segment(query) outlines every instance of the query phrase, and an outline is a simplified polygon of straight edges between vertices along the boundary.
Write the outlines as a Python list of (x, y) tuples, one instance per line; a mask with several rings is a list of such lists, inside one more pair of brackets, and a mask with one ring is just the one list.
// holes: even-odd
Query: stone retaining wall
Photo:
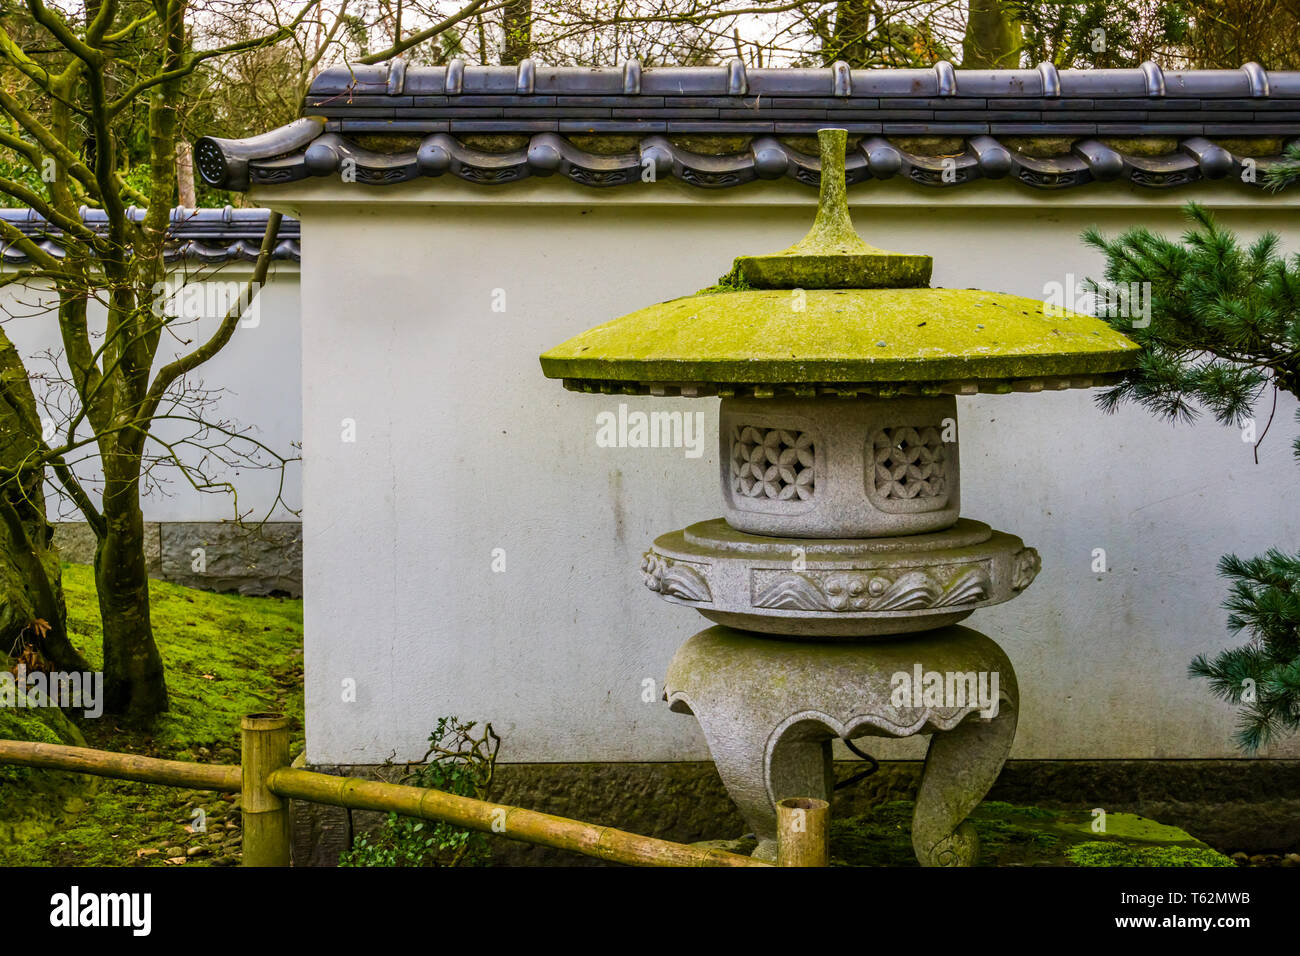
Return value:
[[(254, 595), (280, 594), (295, 597), (302, 596), (302, 534), (299, 522), (272, 522), (242, 527), (228, 522), (148, 522), (145, 526), (145, 552), (151, 577), (208, 591)], [(93, 563), (96, 538), (84, 522), (55, 523), (55, 540), (65, 562)]]

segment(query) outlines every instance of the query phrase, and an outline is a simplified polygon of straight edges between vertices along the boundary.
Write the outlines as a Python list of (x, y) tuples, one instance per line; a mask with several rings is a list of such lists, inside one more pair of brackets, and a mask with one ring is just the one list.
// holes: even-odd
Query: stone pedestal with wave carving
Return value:
[(996, 642), (973, 630), (955, 625), (903, 639), (865, 644), (782, 641), (724, 627), (713, 627), (692, 637), (678, 650), (668, 670), (664, 694), (674, 712), (693, 714), (701, 725), (722, 780), (759, 841), (754, 855), (774, 860), (777, 834), (776, 802), (793, 796), (829, 799), (833, 788), (831, 741), (872, 736), (901, 737), (932, 734), (913, 816), (912, 840), (918, 860), (926, 866), (969, 866), (978, 858), (978, 839), (966, 819), (995, 781), (1011, 748), (1017, 720), (1018, 689), (1012, 664)]
[(715, 623), (773, 635), (861, 640), (937, 628), (961, 621), (976, 610), (1009, 600), (1030, 584), (1039, 567), (1039, 556), (1016, 536), (992, 530), (987, 524), (963, 518), (942, 531), (922, 535), (845, 539), (786, 538), (750, 535), (732, 528), (721, 518), (660, 536), (642, 558), (646, 586), (670, 602), (692, 607)]

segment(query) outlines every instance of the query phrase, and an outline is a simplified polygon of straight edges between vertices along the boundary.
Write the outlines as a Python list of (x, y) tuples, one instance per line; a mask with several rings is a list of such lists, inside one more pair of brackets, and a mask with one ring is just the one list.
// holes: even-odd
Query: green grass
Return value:
[[(240, 718), (244, 713), (274, 711), (291, 716), (294, 754), (301, 750), (303, 731), (302, 650), (302, 608), (300, 600), (217, 595), (155, 580), (150, 586), (153, 629), (166, 669), (171, 710), (143, 729), (124, 728), (108, 715), (94, 721), (70, 712), (89, 747), (206, 763), (238, 764)], [(85, 778), (70, 785), (71, 774), (59, 781), (46, 771), (27, 771), (23, 779), (0, 778), (9, 795), (0, 806), (0, 865), (166, 865), (167, 850), (199, 848), (186, 865), (233, 862), (239, 815), (234, 794), (224, 798), (216, 794), (104, 779), (87, 788)], [(102, 661), (99, 613), (91, 569), (83, 565), (64, 565), (63, 574), (70, 637), (96, 669)], [(21, 801), (12, 795), (20, 787), (30, 799), (44, 788), (50, 793), (43, 820), (31, 819), (31, 799)], [(195, 807), (206, 813), (206, 832), (187, 832)]]

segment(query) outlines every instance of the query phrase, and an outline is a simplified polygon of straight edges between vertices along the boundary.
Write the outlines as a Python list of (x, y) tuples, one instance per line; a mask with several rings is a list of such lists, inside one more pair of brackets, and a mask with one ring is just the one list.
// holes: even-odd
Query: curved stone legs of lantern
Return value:
[(776, 851), (776, 802), (793, 796), (829, 799), (833, 789), (831, 741), (841, 737), (932, 735), (913, 817), (913, 845), (920, 864), (927, 866), (969, 866), (978, 858), (978, 843), (973, 828), (964, 821), (995, 781), (1009, 753), (1016, 726), (1018, 691), (1011, 663), (996, 642), (972, 629), (952, 626), (894, 640), (856, 644), (783, 640), (718, 626), (695, 635), (679, 648), (669, 667), (664, 693), (674, 711), (696, 715), (724, 784), (760, 843), (754, 855), (774, 860)]

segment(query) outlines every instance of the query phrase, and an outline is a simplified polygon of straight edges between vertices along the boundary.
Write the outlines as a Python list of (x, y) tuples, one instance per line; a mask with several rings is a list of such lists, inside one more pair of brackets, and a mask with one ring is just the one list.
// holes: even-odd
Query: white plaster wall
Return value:
[[(660, 682), (675, 647), (708, 622), (647, 592), (637, 572), (641, 553), (655, 535), (716, 515), (716, 400), (625, 399), (640, 409), (705, 410), (710, 434), (705, 457), (690, 460), (679, 450), (597, 448), (595, 416), (621, 399), (571, 394), (541, 374), (536, 355), (567, 337), (626, 311), (708, 285), (727, 269), (734, 254), (781, 249), (802, 235), (811, 218), (815, 193), (791, 183), (767, 183), (711, 194), (674, 183), (599, 193), (554, 180), (489, 189), (446, 180), (383, 189), (315, 183), (264, 191), (255, 197), (303, 219), (304, 486), (308, 758), (319, 763), (364, 763), (417, 755), (438, 714), (491, 720), (506, 739), (501, 758), (513, 761), (682, 760), (708, 757), (694, 720), (641, 700), (644, 679)], [(1232, 711), (1185, 674), (1190, 658), (1228, 644), (1215, 563), (1224, 551), (1251, 554), (1300, 542), (1291, 402), (1282, 401), (1258, 466), (1237, 433), (1213, 424), (1174, 428), (1133, 407), (1109, 417), (1095, 409), (1091, 392), (962, 398), (963, 513), (1019, 535), (1042, 552), (1043, 573), (1023, 597), (967, 621), (1000, 641), (1017, 667), (1023, 694), (1016, 758), (1232, 757)], [(1039, 297), (1047, 281), (1098, 273), (1100, 260), (1076, 239), (1088, 223), (1114, 232), (1136, 222), (1170, 233), (1182, 230), (1178, 203), (1200, 197), (1246, 234), (1274, 227), (1292, 252), (1300, 248), (1294, 208), (1259, 193), (1220, 188), (1163, 193), (1094, 186), (1056, 196), (1001, 183), (935, 191), (893, 182), (852, 190), (859, 232), (886, 248), (934, 254), (936, 286), (977, 286)], [(921, 740), (873, 746), (884, 757), (920, 756)], [(1105, 547), (1111, 571), (1091, 573), (1092, 551)], [(492, 312), (493, 289), (505, 290), (507, 311)], [(506, 550), (506, 572), (490, 569), (495, 548)], [(355, 442), (343, 441), (345, 420), (355, 421)], [(1295, 740), (1270, 752), (1300, 756)], [(357, 701), (344, 701), (347, 681), (355, 681)]]
[[(204, 414), (205, 419), (253, 429), (249, 434), (286, 458), (297, 457), (301, 431), (299, 272), (295, 263), (276, 262), (256, 300), (256, 322), (251, 315), (217, 355), (189, 377), (191, 381), (221, 393)], [(57, 295), (44, 284), (12, 284), (0, 288), (0, 325), (19, 351), (30, 374), (43, 375), (52, 370), (49, 354), (54, 356), (64, 376), (68, 373), (57, 321)], [(159, 469), (160, 484), (143, 497), (142, 504), (146, 521), (223, 521), (235, 517), (235, 502), (228, 493), (198, 492), (175, 468)], [(239, 511), (254, 519), (296, 520), (290, 510), (300, 509), (300, 464), (289, 463), (284, 474), (284, 507), (275, 505), (281, 477), (278, 471), (212, 465), (207, 472), (237, 485)], [(220, 324), (220, 315), (203, 315), (177, 325), (175, 335), (162, 339), (155, 369), (207, 339)], [(194, 286), (247, 282), (251, 265), (242, 262), (214, 265), (187, 264), (172, 280)], [(92, 302), (89, 309), (93, 347), (102, 345), (105, 311), (101, 303)], [(80, 521), (82, 516), (71, 503), (51, 495), (57, 520)], [(187, 433), (190, 428), (179, 422), (158, 422), (154, 433), (168, 439)], [(92, 459), (77, 468), (93, 495), (100, 470)], [(39, 378), (32, 383), (39, 403), (50, 387)], [(207, 294), (190, 301), (218, 303), (221, 299)]]

